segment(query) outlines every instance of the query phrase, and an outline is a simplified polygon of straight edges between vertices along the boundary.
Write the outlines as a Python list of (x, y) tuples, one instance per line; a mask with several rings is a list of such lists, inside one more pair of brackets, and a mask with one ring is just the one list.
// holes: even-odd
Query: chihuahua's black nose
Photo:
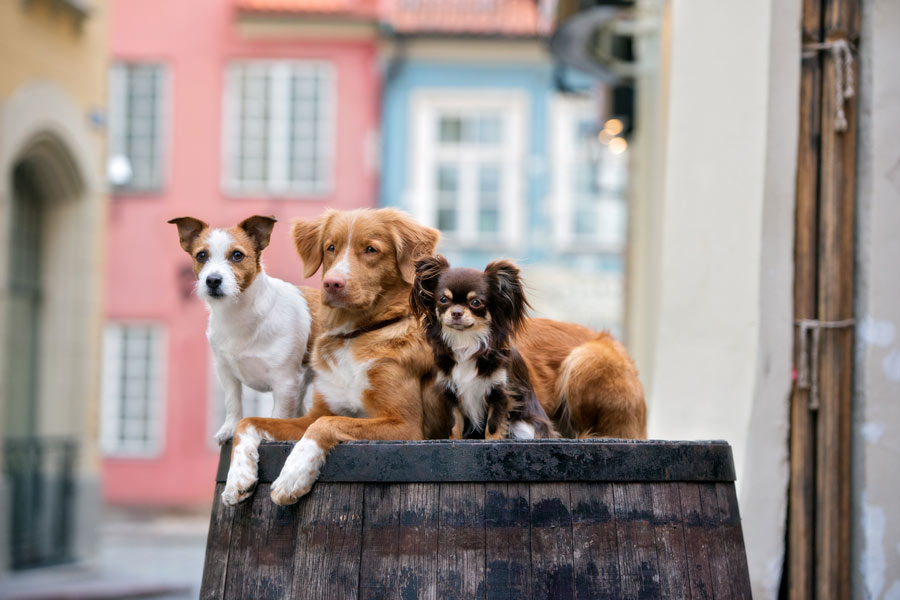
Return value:
[(463, 310), (460, 308), (452, 308), (450, 312), (451, 312), (451, 317), (454, 319), (461, 319), (463, 316)]
[(211, 289), (217, 289), (221, 286), (222, 280), (222, 276), (215, 274), (211, 274), (206, 279), (206, 285)]

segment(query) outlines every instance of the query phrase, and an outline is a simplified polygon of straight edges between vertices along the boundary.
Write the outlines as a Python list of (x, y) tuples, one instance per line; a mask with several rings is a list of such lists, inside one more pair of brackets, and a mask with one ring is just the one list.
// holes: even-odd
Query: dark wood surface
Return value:
[[(731, 447), (724, 441), (687, 442), (610, 440), (544, 440), (522, 441), (441, 440), (416, 442), (372, 441), (340, 444), (331, 452), (318, 481), (388, 483), (419, 482), (536, 482), (559, 481), (735, 481)], [(265, 442), (260, 446), (259, 481), (265, 483), (273, 483), (294, 444), (290, 442)], [(230, 442), (222, 448), (216, 482), (226, 482), (231, 449)]]
[[(373, 447), (401, 452), (403, 448), (428, 446), (427, 459), (456, 462), (462, 446), (493, 456), (505, 456), (517, 477), (530, 465), (545, 479), (513, 480), (486, 462), (497, 481), (467, 481), (456, 468), (444, 471), (449, 479), (412, 482), (385, 481), (373, 471), (357, 482), (320, 480), (309, 494), (291, 507), (278, 507), (269, 499), (269, 484), (265, 477), (249, 500), (234, 509), (221, 505), (222, 481), (216, 484), (201, 598), (395, 598), (399, 599), (628, 598), (750, 598), (749, 580), (734, 485), (730, 449), (724, 442), (674, 443), (599, 441), (518, 443), (451, 442), (355, 444), (340, 445), (327, 464), (342, 452), (344, 464), (370, 465), (370, 461), (355, 461), (354, 453), (372, 456)], [(624, 466), (609, 470), (614, 479), (606, 481), (583, 459), (598, 456), (630, 464), (651, 456), (666, 468), (632, 468), (631, 473), (649, 473), (650, 479), (623, 478)], [(265, 444), (260, 449), (261, 461), (283, 459), (291, 445)], [(674, 463), (665, 454), (696, 459), (677, 472), (686, 474), (686, 480), (670, 479)], [(554, 475), (545, 468), (548, 455), (560, 461)], [(585, 480), (575, 480), (576, 466), (584, 471)]]

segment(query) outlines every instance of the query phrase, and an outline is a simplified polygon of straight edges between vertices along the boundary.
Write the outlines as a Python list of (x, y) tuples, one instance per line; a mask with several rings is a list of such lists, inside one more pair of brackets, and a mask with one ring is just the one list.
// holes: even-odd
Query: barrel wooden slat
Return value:
[(660, 590), (655, 535), (653, 524), (652, 500), (648, 484), (636, 483), (634, 484), (614, 484), (613, 488), (615, 507), (620, 575), (623, 597), (632, 598), (659, 598)]
[(733, 598), (727, 560), (716, 490), (714, 484), (699, 485), (699, 491), (701, 506), (701, 517), (703, 521), (706, 536), (708, 552), (710, 573), (713, 587), (713, 597), (718, 598)]
[(497, 600), (512, 600), (532, 597), (531, 568), (531, 542), (529, 486), (524, 484), (501, 483), (485, 485), (485, 541), (486, 597)]
[(229, 558), (232, 527), (234, 512), (221, 502), (220, 497), (224, 487), (224, 483), (217, 483), (213, 503), (202, 578), (203, 586), (200, 597), (201, 600), (216, 600), (224, 597), (226, 576)]
[(438, 598), (450, 600), (480, 599), (485, 597), (484, 569), (485, 565), (484, 492), (484, 485), (463, 483), (456, 485), (442, 485), (440, 492), (440, 523), (438, 548), (437, 588)]
[(364, 489), (364, 511), (359, 580), (359, 598), (364, 599), (378, 599), (396, 597), (398, 578), (399, 532), (399, 514), (400, 500), (403, 486), (395, 484), (391, 485), (383, 485), (367, 484)]
[(398, 535), (399, 595), (402, 600), (437, 600), (436, 589), (436, 566), (438, 546), (439, 520), (439, 502), (440, 486), (436, 484), (409, 484), (403, 487), (400, 503)]
[(531, 545), (534, 598), (553, 598), (566, 599), (575, 597), (574, 580), (572, 521), (569, 507), (570, 502), (568, 485), (563, 483), (541, 483), (531, 485)]
[(720, 518), (720, 530), (723, 538), (725, 551), (728, 563), (728, 570), (731, 575), (731, 588), (732, 598), (738, 600), (751, 599), (749, 574), (740, 519), (739, 509), (733, 484), (716, 483), (715, 486)]
[[(225, 507), (219, 498), (228, 468), (220, 468), (213, 507), (201, 593), (203, 599), (279, 598), (508, 599), (517, 598), (750, 598), (750, 589), (730, 449), (725, 443), (591, 441), (532, 442), (380, 442), (341, 444), (328, 459), (322, 479), (293, 507), (276, 507), (269, 498), (270, 485), (292, 444), (264, 443), (260, 448), (260, 482), (252, 498), (236, 507)], [(230, 449), (226, 445), (222, 457), (225, 467)]]
[(713, 598), (712, 578), (710, 574), (707, 537), (701, 511), (700, 488), (702, 484), (690, 483), (679, 483), (679, 489), (681, 497), (686, 552), (689, 558), (688, 565), (692, 600), (704, 600)]
[(281, 507), (268, 500), (269, 492), (267, 484), (264, 489), (258, 491), (258, 496), (264, 499), (259, 514), (259, 523), (260, 529), (256, 532), (258, 585), (254, 597), (263, 600), (279, 600), (284, 597), (284, 593), (291, 590), (293, 578), (294, 561), (285, 561), (284, 557), (293, 555), (298, 521), (299, 505)]
[(343, 484), (323, 483), (315, 486), (310, 495), (298, 502), (299, 511), (295, 551), (288, 553), (295, 565), (291, 587), (283, 597), (302, 598), (321, 598), (332, 597), (350, 600), (356, 599), (359, 591), (359, 573), (362, 538), (363, 504), (363, 484)]
[(677, 485), (658, 485), (651, 488), (654, 519), (654, 526), (660, 578), (660, 596), (670, 598), (691, 598), (688, 567), (684, 533), (680, 493)]
[(581, 484), (570, 483), (570, 505), (572, 513), (573, 553), (576, 598), (580, 600), (620, 598), (622, 593), (619, 576), (617, 535), (612, 484), (603, 483)]

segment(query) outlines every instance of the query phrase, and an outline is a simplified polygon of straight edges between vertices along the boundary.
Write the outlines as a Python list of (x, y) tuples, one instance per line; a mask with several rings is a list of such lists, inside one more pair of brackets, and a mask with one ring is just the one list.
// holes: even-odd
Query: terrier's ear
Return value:
[(524, 287), (520, 277), (520, 270), (516, 265), (507, 260), (499, 260), (489, 263), (484, 271), (491, 293), (489, 308), (493, 324), (504, 329), (507, 334), (514, 334), (523, 323), (527, 315), (527, 310), (530, 306), (524, 294)]
[(292, 221), (291, 235), (296, 249), (304, 265), (304, 277), (308, 278), (313, 276), (322, 264), (323, 258), (323, 238), (327, 225), (333, 216), (338, 213), (333, 210), (328, 210), (315, 220), (308, 221), (296, 220)]
[(190, 254), (194, 242), (201, 232), (209, 227), (207, 223), (193, 217), (180, 217), (166, 221), (177, 226), (179, 237), (181, 247)]
[(272, 230), (277, 220), (274, 216), (266, 216), (254, 215), (241, 222), (239, 226), (253, 241), (256, 247), (257, 252), (260, 252), (269, 245)]
[(410, 300), (411, 309), (416, 316), (420, 318), (425, 317), (429, 322), (435, 318), (434, 309), (434, 295), (438, 280), (441, 274), (449, 268), (449, 264), (442, 254), (418, 259), (415, 263), (415, 275)]

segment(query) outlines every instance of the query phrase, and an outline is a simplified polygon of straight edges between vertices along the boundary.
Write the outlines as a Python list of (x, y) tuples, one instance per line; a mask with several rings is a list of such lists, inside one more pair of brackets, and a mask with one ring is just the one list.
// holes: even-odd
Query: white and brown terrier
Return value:
[(538, 401), (524, 360), (510, 341), (523, 325), (528, 305), (517, 266), (502, 259), (490, 263), (483, 272), (469, 268), (451, 268), (443, 256), (437, 255), (416, 262), (416, 278), (411, 296), (411, 308), (421, 318), (425, 334), (432, 346), (437, 370), (436, 385), (452, 421), (451, 438), (524, 439), (558, 437), (550, 420)]
[(220, 445), (233, 437), (235, 427), (242, 417), (242, 384), (257, 391), (274, 393), (273, 417), (292, 418), (303, 414), (311, 401), (313, 371), (310, 365), (310, 352), (315, 332), (314, 309), (319, 305), (318, 290), (301, 288), (266, 274), (261, 261), (261, 253), (268, 246), (275, 217), (253, 216), (228, 229), (212, 228), (206, 223), (193, 217), (182, 217), (167, 221), (177, 226), (181, 246), (193, 259), (193, 269), (197, 279), (197, 293), (205, 302), (209, 310), (207, 337), (213, 352), (215, 373), (225, 392), (225, 422), (214, 437)]

